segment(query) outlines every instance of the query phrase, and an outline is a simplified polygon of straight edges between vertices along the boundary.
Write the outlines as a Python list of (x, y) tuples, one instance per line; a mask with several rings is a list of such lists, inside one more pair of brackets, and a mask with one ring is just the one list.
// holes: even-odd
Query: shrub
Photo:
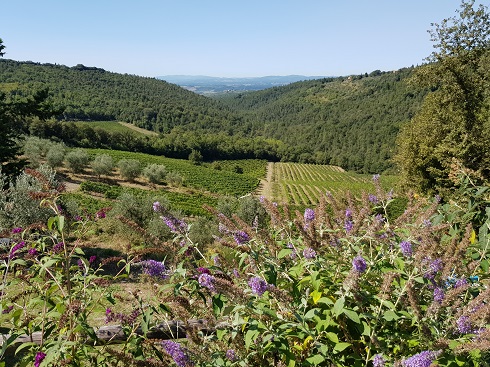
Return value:
[(49, 165), (53, 168), (59, 167), (62, 166), (65, 156), (66, 148), (64, 144), (62, 143), (52, 143), (49, 149), (46, 154), (46, 160), (48, 164)]
[(168, 172), (166, 176), (166, 180), (168, 183), (170, 185), (174, 187), (180, 187), (182, 186), (184, 181), (183, 177), (179, 173), (172, 171), (170, 172)]
[(90, 159), (88, 154), (82, 149), (76, 149), (71, 151), (65, 156), (65, 160), (68, 167), (73, 173), (82, 173), (88, 165)]
[(111, 174), (114, 167), (114, 162), (111, 156), (106, 154), (101, 154), (103, 155), (97, 155), (91, 163), (91, 166), (94, 173), (98, 176), (104, 175), (108, 176)]
[(200, 151), (193, 149), (189, 155), (188, 160), (192, 163), (196, 165), (198, 165), (202, 164), (203, 160), (203, 157)]
[(139, 161), (135, 159), (122, 159), (118, 162), (118, 166), (120, 171), (121, 176), (125, 179), (129, 181), (133, 181), (140, 175), (141, 171), (141, 165)]
[(167, 173), (164, 165), (154, 164), (150, 164), (145, 167), (143, 171), (143, 175), (147, 178), (150, 183), (154, 184), (158, 184), (162, 182), (164, 180)]

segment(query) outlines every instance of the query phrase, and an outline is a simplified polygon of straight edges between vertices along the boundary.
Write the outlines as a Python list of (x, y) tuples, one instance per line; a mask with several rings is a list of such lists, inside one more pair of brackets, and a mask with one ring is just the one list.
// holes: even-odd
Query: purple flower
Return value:
[(351, 231), (353, 228), (353, 222), (350, 220), (345, 220), (344, 227), (344, 228), (347, 233)]
[(214, 258), (213, 256), (213, 262), (215, 266), (219, 267), (221, 265), (219, 256), (215, 256)]
[(304, 214), (304, 220), (307, 225), (315, 219), (315, 213), (313, 209), (309, 208), (306, 208)]
[(15, 258), (17, 252), (23, 248), (27, 244), (23, 241), (22, 241), (13, 246), (13, 247), (10, 252), (9, 257), (10, 260)]
[(240, 231), (235, 231), (233, 234), (233, 236), (235, 240), (238, 245), (241, 245), (249, 241), (250, 239), (249, 235), (246, 232), (242, 231), (238, 230)]
[(11, 232), (13, 233), (11, 234), (16, 234), (22, 232), (22, 228), (20, 227), (15, 227), (17, 228), (13, 228)]
[(64, 242), (60, 242), (55, 245), (54, 245), (52, 249), (53, 253), (57, 254), (58, 253), (62, 251), (64, 247)]
[(208, 289), (212, 292), (216, 292), (215, 283), (214, 285), (215, 279), (212, 275), (206, 273), (202, 273), (198, 278), (198, 283), (202, 286)]
[(380, 178), (380, 175), (378, 174), (374, 174), (372, 178), (372, 179), (374, 182), (378, 182)]
[(468, 282), (466, 278), (461, 278), (457, 280), (454, 285), (454, 288), (458, 288), (463, 286), (467, 284), (468, 284)]
[(31, 248), (28, 250), (28, 254), (31, 256), (35, 256), (39, 254), (38, 253), (37, 249), (33, 248)]
[(161, 206), (160, 202), (157, 201), (153, 203), (152, 208), (153, 206), (153, 211), (156, 212), (160, 212), (161, 208)]
[(166, 279), (167, 277), (167, 270), (164, 264), (161, 262), (155, 260), (149, 259), (151, 260), (146, 260), (142, 262), (142, 268), (144, 273), (152, 277), (154, 277), (162, 279)]
[(202, 267), (198, 267), (197, 270), (200, 274), (211, 274), (210, 270), (208, 268)]
[(347, 218), (351, 218), (352, 216), (352, 210), (349, 208), (348, 207), (345, 211), (345, 217)]
[(9, 306), (6, 308), (2, 310), (2, 314), (7, 314), (11, 312), (14, 307), (12, 304), (11, 306)]
[(407, 257), (407, 258), (412, 256), (413, 252), (412, 248), (412, 244), (408, 241), (402, 241), (400, 244), (400, 249), (403, 255), (403, 256)]
[(402, 366), (405, 367), (429, 367), (432, 363), (437, 357), (439, 353), (431, 351), (424, 351), (422, 352), (414, 355), (404, 360), (403, 359)]
[(380, 223), (382, 223), (386, 220), (385, 219), (382, 214), (379, 214), (379, 213), (375, 215), (375, 220)]
[(379, 201), (376, 195), (373, 194), (369, 194), (368, 197), (368, 199), (372, 204), (376, 205), (380, 202)]
[(444, 300), (445, 296), (444, 291), (442, 288), (438, 287), (437, 286), (434, 290), (433, 294), (433, 298), (435, 302), (440, 303)]
[(464, 316), (459, 317), (456, 323), (458, 330), (460, 334), (466, 334), (471, 333), (474, 331), (472, 327), (470, 318), (467, 316), (466, 316), (462, 315)]
[(438, 258), (430, 262), (427, 270), (424, 274), (423, 277), (430, 280), (434, 280), (436, 273), (443, 269), (443, 264), (442, 259)]
[(45, 353), (41, 352), (37, 352), (35, 356), (34, 367), (39, 367), (43, 360), (45, 359), (46, 355)]
[(353, 268), (356, 272), (360, 273), (364, 272), (367, 268), (367, 264), (365, 259), (362, 256), (358, 255), (358, 256), (354, 258), (352, 262)]
[(194, 366), (194, 364), (186, 353), (185, 349), (178, 343), (170, 340), (165, 340), (160, 343), (164, 349), (166, 353), (170, 355), (178, 367)]
[(425, 219), (424, 221), (423, 219), (423, 226), (427, 228), (427, 227), (431, 227), (432, 226), (432, 222), (429, 220)]
[(376, 354), (373, 359), (373, 367), (384, 367), (386, 362), (384, 358), (381, 354)]
[(105, 214), (104, 210), (101, 210), (97, 212), (96, 215), (96, 219), (102, 219), (106, 217), (106, 212)]
[(232, 362), (237, 360), (237, 357), (235, 351), (232, 349), (228, 349), (230, 350), (227, 350), (226, 354), (226, 358), (231, 361), (232, 361)]
[(172, 216), (170, 217), (163, 216), (161, 217), (170, 230), (175, 233), (184, 233), (187, 228), (187, 224), (182, 220), (180, 220)]
[(268, 284), (266, 281), (259, 277), (253, 277), (247, 282), (250, 287), (253, 293), (259, 295), (259, 296), (263, 295), (268, 288)]
[(303, 250), (303, 254), (304, 258), (309, 259), (314, 259), (316, 256), (316, 251), (313, 249), (309, 247)]
[(91, 255), (93, 256), (90, 256), (89, 260), (89, 264), (91, 264), (95, 262), (97, 257), (95, 255)]
[(240, 275), (237, 269), (235, 267), (233, 270), (233, 275), (237, 278), (239, 278)]

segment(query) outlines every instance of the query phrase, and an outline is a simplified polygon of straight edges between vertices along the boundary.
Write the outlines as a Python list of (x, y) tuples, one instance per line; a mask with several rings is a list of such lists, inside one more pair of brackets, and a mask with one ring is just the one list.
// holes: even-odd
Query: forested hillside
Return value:
[(83, 146), (133, 150), (182, 158), (186, 158), (193, 149), (199, 151), (205, 160), (249, 158), (338, 165), (346, 169), (364, 173), (381, 173), (391, 168), (396, 136), (402, 123), (409, 121), (419, 108), (425, 92), (409, 87), (407, 80), (415, 69), (409, 68), (391, 72), (377, 71), (363, 75), (305, 81), (255, 92), (224, 96), (217, 100), (198, 95), (175, 85), (156, 79), (108, 72), (102, 69), (80, 65), (74, 67), (7, 60), (0, 60), (0, 88), (20, 94), (47, 88), (54, 108), (61, 111), (57, 118), (61, 120), (119, 120), (165, 134), (149, 143), (120, 144), (121, 138), (97, 139), (98, 133), (84, 131), (82, 135), (72, 131), (69, 138), (58, 128), (36, 128), (42, 137), (56, 136), (72, 145), (84, 141)]
[(285, 86), (245, 94), (222, 96), (221, 101), (230, 107), (246, 114), (247, 120), (254, 122), (254, 135), (262, 135), (283, 141), (286, 145), (295, 147), (284, 160), (330, 164), (361, 172), (381, 172), (392, 166), (391, 159), (394, 149), (395, 139), (402, 123), (409, 121), (419, 108), (426, 91), (410, 88), (406, 80), (413, 74), (413, 67), (391, 72), (376, 71), (370, 74), (299, 82)]
[(167, 133), (176, 125), (184, 125), (187, 129), (194, 130), (200, 128), (216, 132), (227, 128), (230, 122), (236, 120), (237, 116), (215, 101), (198, 95), (175, 85), (156, 79), (109, 72), (102, 69), (80, 65), (69, 67), (61, 65), (20, 62), (9, 60), (0, 60), (0, 84), (9, 82), (11, 87), (29, 90), (48, 88), (51, 95), (54, 107), (64, 111), (60, 118), (71, 120), (118, 120), (125, 121), (150, 130)]

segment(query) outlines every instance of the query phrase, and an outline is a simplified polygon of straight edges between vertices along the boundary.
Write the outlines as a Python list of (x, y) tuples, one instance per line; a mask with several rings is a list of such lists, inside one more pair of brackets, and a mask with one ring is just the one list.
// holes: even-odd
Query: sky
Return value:
[[(344, 76), (380, 70), (387, 71), (422, 64), (434, 49), (428, 31), (433, 23), (440, 23), (443, 19), (455, 16), (461, 4), (461, 0), (82, 0), (12, 0), (2, 2), (0, 9), (0, 37), (6, 47), (4, 58), (8, 59), (73, 66), (79, 64), (99, 67), (108, 71), (151, 77), (167, 75), (202, 75), (228, 77), (251, 77), (275, 75)], [(488, 1), (476, 2), (489, 6)]]

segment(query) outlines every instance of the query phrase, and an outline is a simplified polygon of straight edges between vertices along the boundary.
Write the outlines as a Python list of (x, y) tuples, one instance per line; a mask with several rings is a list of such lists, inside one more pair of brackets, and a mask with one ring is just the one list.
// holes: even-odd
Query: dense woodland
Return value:
[(401, 124), (410, 120), (419, 107), (425, 91), (411, 89), (406, 81), (413, 72), (412, 68), (386, 73), (377, 71), (364, 75), (299, 82), (286, 86), (243, 94), (223, 96), (219, 101), (204, 97), (157, 79), (112, 73), (96, 68), (79, 65), (74, 67), (7, 60), (0, 60), (0, 88), (21, 95), (25, 90), (48, 89), (53, 107), (59, 111), (56, 121), (85, 120), (117, 120), (129, 122), (147, 129), (162, 133), (160, 139), (113, 135), (87, 128), (77, 132), (73, 126), (52, 121), (43, 127), (41, 121), (31, 128), (31, 132), (42, 137), (57, 137), (72, 145), (134, 150), (185, 159), (194, 150), (200, 151), (205, 160), (251, 158), (339, 165), (346, 169), (367, 173), (383, 172), (391, 167), (395, 139)]

